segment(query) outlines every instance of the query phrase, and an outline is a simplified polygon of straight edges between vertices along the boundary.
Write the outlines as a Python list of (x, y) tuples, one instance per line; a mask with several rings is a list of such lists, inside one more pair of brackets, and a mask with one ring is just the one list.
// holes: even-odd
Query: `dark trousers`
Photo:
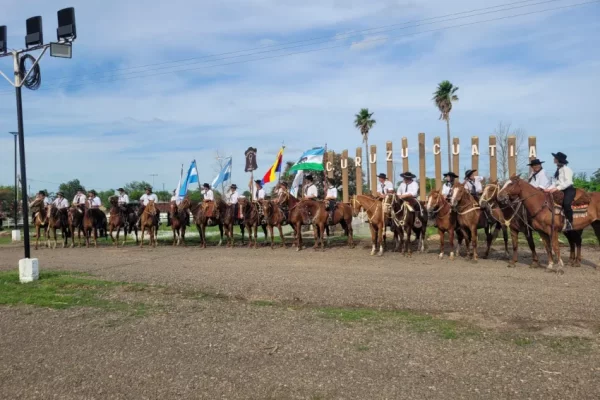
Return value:
[(570, 223), (573, 224), (573, 213), (572, 204), (575, 198), (576, 193), (576, 189), (572, 186), (571, 186), (563, 190), (564, 195), (563, 204), (563, 208), (565, 216)]
[(333, 219), (334, 209), (335, 211), (336, 200), (328, 200), (328, 210), (330, 218)]

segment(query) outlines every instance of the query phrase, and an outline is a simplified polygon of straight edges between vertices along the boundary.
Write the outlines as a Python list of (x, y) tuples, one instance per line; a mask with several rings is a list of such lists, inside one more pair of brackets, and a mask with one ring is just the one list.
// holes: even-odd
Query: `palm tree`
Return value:
[[(447, 125), (448, 155), (448, 171), (452, 171), (451, 154), (452, 153), (451, 148), (450, 123), (449, 124), (450, 117), (450, 113), (452, 109), (452, 103), (459, 100), (455, 93), (459, 88), (454, 86), (450, 81), (445, 80), (439, 83), (432, 99), (434, 101), (440, 112), (439, 120), (445, 120)], [(459, 171), (453, 171), (456, 173)]]
[(365, 144), (365, 155), (367, 170), (367, 178), (369, 190), (371, 188), (370, 181), (370, 174), (369, 167), (370, 169), (368, 139), (370, 130), (376, 122), (372, 117), (374, 113), (369, 113), (368, 108), (362, 108), (359, 113), (355, 115), (355, 127), (359, 129), (361, 133), (363, 140)]

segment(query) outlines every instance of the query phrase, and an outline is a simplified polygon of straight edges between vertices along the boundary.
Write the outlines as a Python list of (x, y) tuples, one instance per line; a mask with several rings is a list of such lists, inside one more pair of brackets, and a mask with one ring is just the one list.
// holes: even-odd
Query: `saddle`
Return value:
[[(587, 208), (591, 201), (591, 197), (585, 190), (581, 189), (576, 189), (576, 193), (575, 198), (572, 204), (572, 207), (575, 212), (576, 209)], [(562, 209), (562, 206), (564, 197), (564, 193), (561, 191), (555, 191), (552, 195), (555, 207)]]
[(204, 215), (208, 218), (212, 218), (214, 217), (215, 203), (212, 201), (204, 201), (202, 204), (202, 208)]

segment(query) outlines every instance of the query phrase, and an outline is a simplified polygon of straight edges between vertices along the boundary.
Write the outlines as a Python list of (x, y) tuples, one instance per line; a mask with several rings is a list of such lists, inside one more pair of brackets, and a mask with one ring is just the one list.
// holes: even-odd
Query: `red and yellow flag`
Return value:
[(285, 147), (282, 147), (280, 150), (274, 163), (264, 176), (262, 180), (263, 185), (267, 183), (275, 181), (277, 179), (277, 175), (281, 170), (282, 161), (283, 157), (283, 154)]

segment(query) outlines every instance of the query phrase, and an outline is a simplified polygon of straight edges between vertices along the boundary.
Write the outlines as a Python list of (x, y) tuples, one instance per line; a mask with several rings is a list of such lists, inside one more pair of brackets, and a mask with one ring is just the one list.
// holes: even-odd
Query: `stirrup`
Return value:
[(563, 232), (566, 232), (573, 231), (573, 226), (571, 222), (565, 219), (565, 223), (563, 228)]

